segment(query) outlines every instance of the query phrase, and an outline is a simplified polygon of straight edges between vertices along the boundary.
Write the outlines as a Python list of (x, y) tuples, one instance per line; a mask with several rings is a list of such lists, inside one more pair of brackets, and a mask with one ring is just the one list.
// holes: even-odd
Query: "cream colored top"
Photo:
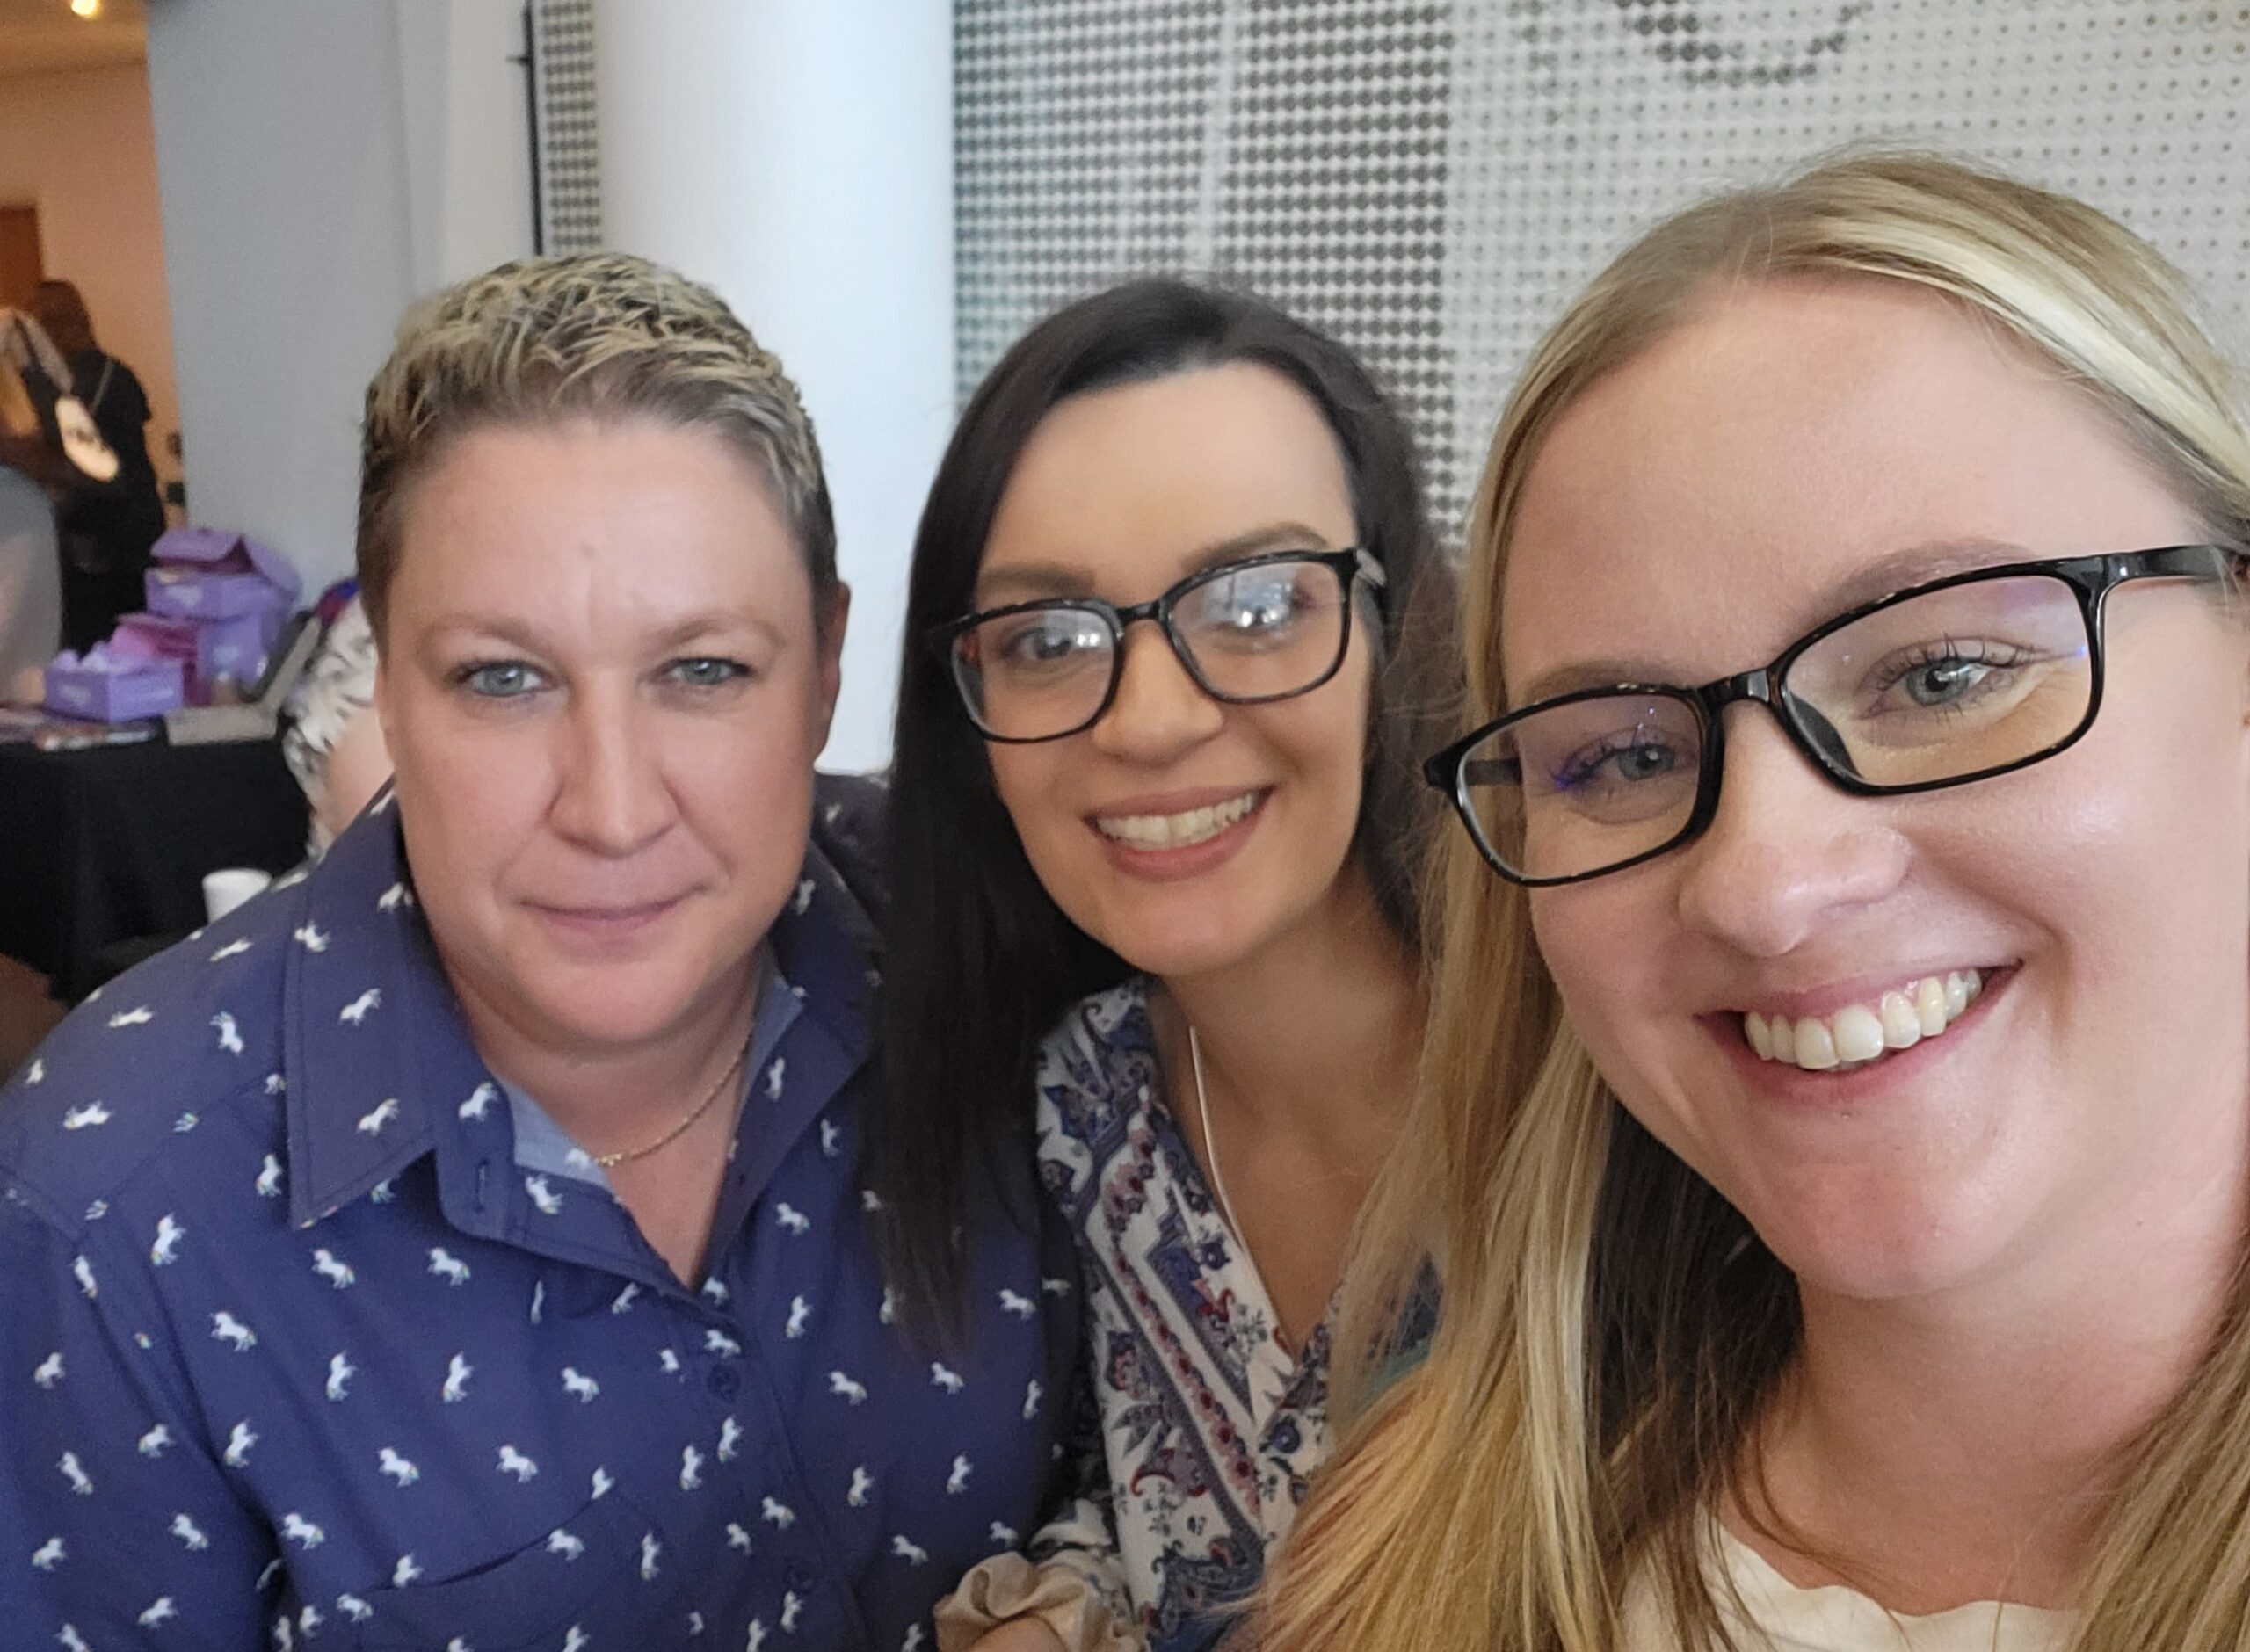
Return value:
[[(1839, 1584), (1804, 1589), (1791, 1583), (1752, 1549), (1723, 1531), (1717, 1540), (1717, 1551), (1731, 1573), (1750, 1621), (1736, 1627), (1746, 1651), (1769, 1652), (2062, 1652), (2073, 1620), (2070, 1612), (1994, 1602), (1978, 1602), (1924, 1617), (1894, 1614), (1865, 1595)], [(1679, 1642), (1662, 1622), (1648, 1591), (1637, 1590), (1627, 1609), (1627, 1646), (1634, 1652), (1678, 1652)]]

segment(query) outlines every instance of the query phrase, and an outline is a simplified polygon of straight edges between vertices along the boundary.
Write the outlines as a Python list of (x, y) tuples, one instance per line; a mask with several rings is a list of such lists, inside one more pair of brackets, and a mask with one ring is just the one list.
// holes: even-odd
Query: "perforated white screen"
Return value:
[(1848, 141), (1871, 139), (1938, 145), (2083, 196), (2145, 232), (2198, 279), (2216, 328), (2239, 355), (2250, 330), (2250, 4), (2154, 4), (2138, 0), (1458, 0), (1441, 5), (1361, 0), (958, 0), (959, 375), (964, 394), (1017, 332), (1056, 302), (1137, 270), (1210, 271), (1261, 290), (1361, 350), (1415, 420), (1441, 521), (1457, 521), (1504, 393), (1528, 347), (1570, 294), (1636, 231), (1713, 187), (1774, 176)]

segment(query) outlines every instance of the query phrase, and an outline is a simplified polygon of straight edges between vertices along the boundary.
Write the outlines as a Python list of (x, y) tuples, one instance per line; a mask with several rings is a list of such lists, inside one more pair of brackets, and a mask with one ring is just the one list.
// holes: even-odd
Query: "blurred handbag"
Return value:
[(105, 361), (90, 405), (73, 393), (59, 395), (54, 404), (54, 417), (63, 453), (78, 471), (92, 481), (104, 483), (115, 480), (120, 467), (118, 455), (105, 440), (92, 414), (106, 392), (114, 366), (113, 360)]

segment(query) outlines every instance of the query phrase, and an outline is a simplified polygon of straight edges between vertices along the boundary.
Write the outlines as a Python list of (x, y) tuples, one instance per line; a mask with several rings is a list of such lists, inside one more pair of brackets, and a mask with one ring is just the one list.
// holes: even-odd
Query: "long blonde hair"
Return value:
[[(1616, 1652), (1628, 1579), (1640, 1579), (1685, 1646), (1732, 1646), (1704, 1561), (1713, 1502), (1735, 1485), (1759, 1410), (1795, 1356), (1800, 1327), (1795, 1283), (1732, 1208), (1624, 1113), (1571, 1032), (1534, 945), (1525, 894), (1493, 875), (1458, 831), (1443, 848), (1442, 921), (1421, 1096), (1401, 1164), (1368, 1208), (1340, 1326), (1338, 1407), (1351, 1426), (1274, 1569), (1253, 1638), (1275, 1652)], [(2227, 543), (2250, 545), (2250, 440), (2223, 360), (2189, 315), (2182, 279), (2157, 253), (2112, 220), (2073, 200), (1927, 156), (1875, 153), (1829, 162), (1782, 185), (1707, 201), (1651, 231), (1599, 277), (1535, 349), (1503, 416), (1472, 515), (1463, 634), (1469, 718), (1480, 721), (1502, 708), (1500, 587), (1522, 486), (1546, 435), (1579, 393), (1673, 330), (1714, 283), (1798, 275), (1904, 280), (1949, 296), (2050, 363), (2116, 420)], [(2250, 1649), (2250, 1304), (2239, 1278), (2233, 1301), (2188, 1386), (2133, 1449), (2081, 1590), (2074, 1652)], [(1443, 1282), (1441, 1324), (1422, 1363), (1378, 1394), (1398, 1304), (1432, 1263)]]

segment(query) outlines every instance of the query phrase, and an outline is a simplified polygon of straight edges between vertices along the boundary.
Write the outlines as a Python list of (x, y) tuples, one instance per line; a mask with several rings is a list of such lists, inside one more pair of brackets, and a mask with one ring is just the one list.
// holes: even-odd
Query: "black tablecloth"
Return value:
[(279, 873), (302, 859), (308, 808), (273, 741), (171, 748), (160, 739), (145, 744), (44, 753), (25, 744), (0, 744), (0, 950), (51, 977), (53, 996), (73, 1002), (100, 982), (103, 954), (134, 939), (182, 935), (204, 923), (201, 877), (223, 866), (255, 866)]

